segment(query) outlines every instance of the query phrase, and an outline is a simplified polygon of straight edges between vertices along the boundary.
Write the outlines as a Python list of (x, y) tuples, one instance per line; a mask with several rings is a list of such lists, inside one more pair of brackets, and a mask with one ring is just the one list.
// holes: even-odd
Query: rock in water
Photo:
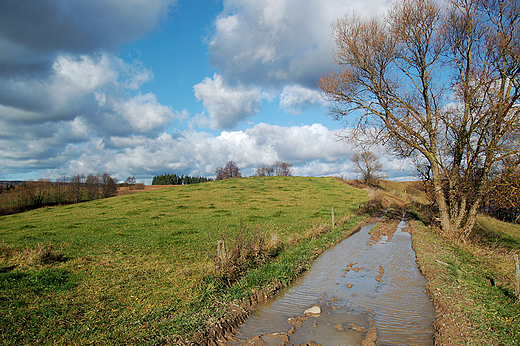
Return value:
[(306, 310), (305, 310), (304, 314), (314, 315), (318, 315), (321, 314), (321, 308), (318, 306), (314, 306), (310, 308)]

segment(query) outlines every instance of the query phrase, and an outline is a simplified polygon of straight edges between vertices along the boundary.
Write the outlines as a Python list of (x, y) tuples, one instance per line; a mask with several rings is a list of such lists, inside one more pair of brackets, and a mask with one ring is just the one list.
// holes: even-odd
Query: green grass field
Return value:
[[(285, 286), (303, 269), (307, 269), (316, 251), (322, 250), (339, 239), (361, 219), (354, 212), (368, 200), (366, 192), (352, 188), (332, 178), (270, 178), (246, 178), (169, 188), (72, 205), (40, 209), (21, 214), (0, 217), (0, 339), (2, 344), (145, 344), (172, 343), (188, 339), (223, 315), (229, 302), (243, 298), (275, 281)], [(246, 258), (238, 275), (230, 276), (217, 271), (214, 262), (217, 241), (224, 237), (229, 253), (237, 243), (252, 248), (259, 244), (268, 251), (261, 253), (261, 260)], [(331, 229), (331, 206), (335, 209), (336, 220), (343, 218), (344, 224)]]

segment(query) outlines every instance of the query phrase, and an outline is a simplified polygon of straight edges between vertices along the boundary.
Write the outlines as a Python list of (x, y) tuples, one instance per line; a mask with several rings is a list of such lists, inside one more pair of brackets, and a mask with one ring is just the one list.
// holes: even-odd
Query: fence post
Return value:
[(226, 255), (225, 244), (224, 240), (218, 240), (217, 243), (217, 255), (219, 266), (219, 270), (223, 268), (226, 263)]
[(515, 291), (515, 295), (520, 301), (520, 264), (519, 257), (517, 253), (515, 253), (514, 256), (516, 271)]
[(332, 228), (336, 227), (335, 226), (335, 220), (334, 209), (335, 208), (331, 207), (331, 211), (332, 223)]

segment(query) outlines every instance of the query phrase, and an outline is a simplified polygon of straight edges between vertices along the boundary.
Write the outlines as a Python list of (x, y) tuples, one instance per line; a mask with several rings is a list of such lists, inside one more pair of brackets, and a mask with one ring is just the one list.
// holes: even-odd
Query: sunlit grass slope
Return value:
[[(243, 297), (255, 289), (267, 285), (274, 277), (284, 285), (294, 277), (297, 268), (308, 266), (312, 250), (317, 250), (340, 237), (345, 230), (338, 226), (333, 230), (322, 227), (331, 223), (331, 206), (335, 211), (337, 221), (342, 216), (349, 218), (367, 199), (366, 193), (343, 184), (332, 178), (286, 178), (270, 177), (237, 179), (171, 188), (94, 201), (81, 204), (41, 209), (21, 214), (0, 217), (0, 339), (3, 344), (70, 344), (173, 343), (180, 338), (188, 338), (205, 326), (205, 321), (222, 313), (218, 306)], [(248, 237), (257, 234), (268, 240), (277, 238), (279, 252), (260, 267), (250, 269), (241, 280), (233, 283), (219, 282), (212, 259), (216, 253), (216, 242), (224, 236), (229, 247), (237, 236)], [(359, 219), (351, 217), (349, 227)]]

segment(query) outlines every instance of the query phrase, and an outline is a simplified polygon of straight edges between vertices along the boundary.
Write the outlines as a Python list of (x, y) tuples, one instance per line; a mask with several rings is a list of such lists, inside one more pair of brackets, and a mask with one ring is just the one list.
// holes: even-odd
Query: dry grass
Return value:
[(139, 183), (135, 184), (136, 185), (130, 187), (130, 190), (145, 190), (146, 187), (145, 184), (142, 183)]
[(145, 185), (141, 183), (139, 183), (132, 187), (128, 186), (118, 187), (117, 192), (118, 196), (136, 193), (147, 191), (153, 191), (168, 188), (178, 186), (176, 185)]
[(0, 264), (7, 264), (10, 266), (14, 266), (22, 268), (26, 268), (43, 265), (65, 262), (68, 258), (60, 251), (54, 250), (51, 244), (38, 244), (35, 246), (26, 246), (25, 248), (15, 249), (3, 242), (0, 246), (0, 257), (1, 261)]
[(211, 257), (215, 265), (217, 275), (224, 280), (226, 285), (231, 285), (248, 271), (257, 268), (277, 256), (282, 247), (282, 243), (278, 235), (274, 233), (270, 236), (270, 240), (266, 240), (266, 235), (258, 229), (253, 234), (248, 234), (247, 230), (244, 229), (236, 235), (232, 241), (225, 240), (225, 233), (223, 234), (222, 239), (217, 242), (217, 254)]

